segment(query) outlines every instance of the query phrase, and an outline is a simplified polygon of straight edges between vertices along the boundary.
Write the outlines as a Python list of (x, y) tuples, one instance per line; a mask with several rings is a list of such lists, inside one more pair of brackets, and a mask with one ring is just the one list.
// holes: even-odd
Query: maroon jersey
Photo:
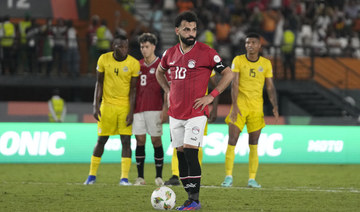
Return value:
[(196, 42), (190, 51), (184, 54), (179, 44), (176, 45), (165, 51), (161, 60), (161, 67), (164, 71), (170, 69), (171, 80), (170, 89), (170, 101), (168, 113), (171, 117), (184, 120), (199, 116), (205, 115), (208, 116), (209, 112), (208, 105), (201, 111), (201, 107), (197, 109), (192, 108), (196, 99), (204, 96), (206, 93), (211, 72), (216, 65), (221, 62), (221, 59), (215, 50), (205, 44), (198, 42)]
[(161, 111), (163, 103), (163, 94), (162, 89), (158, 83), (155, 75), (156, 69), (161, 60), (157, 57), (151, 64), (146, 64), (143, 58), (140, 61), (140, 73), (138, 83), (137, 81), (136, 102), (135, 109), (134, 113), (137, 113), (145, 111)]

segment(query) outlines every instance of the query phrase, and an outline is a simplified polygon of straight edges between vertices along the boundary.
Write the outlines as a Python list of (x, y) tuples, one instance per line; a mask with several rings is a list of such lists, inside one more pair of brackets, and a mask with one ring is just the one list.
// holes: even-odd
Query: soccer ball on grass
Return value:
[(176, 196), (173, 190), (168, 187), (164, 186), (162, 186), (157, 188), (153, 191), (153, 192), (151, 196), (151, 203), (154, 208), (154, 209), (163, 210), (170, 210), (175, 206), (176, 200)]

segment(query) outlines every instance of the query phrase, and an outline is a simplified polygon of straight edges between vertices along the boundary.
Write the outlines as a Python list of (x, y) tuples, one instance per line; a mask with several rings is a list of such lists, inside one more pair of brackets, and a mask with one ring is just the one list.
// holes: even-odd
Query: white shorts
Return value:
[(132, 131), (134, 135), (143, 135), (147, 133), (151, 136), (157, 137), (162, 135), (162, 125), (160, 116), (162, 112), (163, 111), (143, 111), (145, 112), (135, 113), (132, 125)]
[(179, 147), (184, 145), (185, 144), (193, 145), (194, 146), (201, 147), (202, 145), (203, 138), (204, 134), (205, 125), (207, 121), (207, 117), (205, 116), (200, 116), (196, 117), (186, 120), (182, 120), (176, 119), (170, 116), (169, 118), (169, 122), (173, 148)]

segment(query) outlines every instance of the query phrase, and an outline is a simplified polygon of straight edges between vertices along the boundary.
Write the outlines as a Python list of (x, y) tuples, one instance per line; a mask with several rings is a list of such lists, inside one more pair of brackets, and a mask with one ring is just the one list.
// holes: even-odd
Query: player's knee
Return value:
[(258, 139), (249, 139), (249, 145), (257, 145), (258, 143)]
[(183, 150), (183, 146), (179, 147), (176, 147), (176, 150), (180, 152), (181, 152), (185, 151)]
[(161, 137), (152, 137), (151, 141), (152, 139), (152, 143), (154, 147), (154, 148), (159, 147), (162, 145)]
[(229, 137), (228, 144), (231, 145), (235, 146), (237, 144), (237, 140), (239, 139), (235, 138)]
[(137, 140), (137, 146), (144, 146), (146, 142), (142, 140)]
[(107, 136), (99, 136), (98, 139), (97, 143), (98, 141), (98, 145), (104, 146), (106, 143), (109, 137)]

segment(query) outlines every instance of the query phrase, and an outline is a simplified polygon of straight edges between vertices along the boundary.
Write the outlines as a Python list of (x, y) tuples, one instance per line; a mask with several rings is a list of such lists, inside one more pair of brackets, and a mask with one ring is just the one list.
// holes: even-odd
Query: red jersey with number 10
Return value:
[(156, 69), (161, 60), (157, 57), (151, 64), (146, 64), (143, 58), (140, 61), (140, 70), (139, 79), (137, 83), (136, 100), (135, 110), (134, 113), (137, 113), (147, 111), (161, 111), (163, 104), (163, 94), (162, 89), (158, 83), (155, 75)]
[(171, 80), (170, 89), (170, 101), (168, 113), (173, 118), (184, 120), (199, 116), (205, 115), (208, 116), (209, 112), (208, 105), (201, 111), (201, 107), (197, 109), (193, 108), (196, 99), (205, 96), (208, 86), (208, 82), (212, 71), (217, 63), (221, 62), (221, 59), (215, 50), (211, 48), (207, 45), (197, 41), (193, 46), (191, 50), (186, 53), (182, 51), (180, 44), (178, 44), (165, 51), (161, 60), (161, 68), (166, 71), (170, 69)]

